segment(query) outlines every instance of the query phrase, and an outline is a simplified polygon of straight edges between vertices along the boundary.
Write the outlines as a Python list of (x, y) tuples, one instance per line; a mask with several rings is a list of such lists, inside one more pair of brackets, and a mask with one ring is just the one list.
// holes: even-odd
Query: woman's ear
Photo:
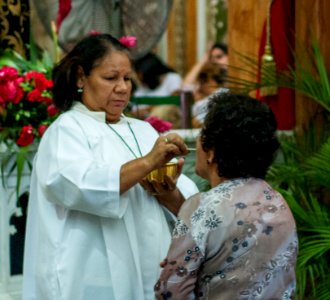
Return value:
[(207, 156), (207, 163), (210, 164), (214, 162), (214, 151), (215, 150), (211, 149), (209, 150), (208, 150), (206, 154)]
[(84, 84), (85, 76), (83, 69), (81, 66), (78, 66), (77, 73), (77, 81), (76, 83), (78, 88), (83, 88)]

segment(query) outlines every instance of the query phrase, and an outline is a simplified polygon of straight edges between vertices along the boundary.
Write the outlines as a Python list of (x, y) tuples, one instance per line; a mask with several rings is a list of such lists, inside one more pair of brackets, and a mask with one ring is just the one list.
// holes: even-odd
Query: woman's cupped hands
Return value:
[(146, 156), (146, 157), (154, 167), (154, 169), (161, 167), (174, 158), (187, 155), (189, 151), (182, 137), (175, 133), (171, 133), (169, 134), (160, 136), (156, 141), (152, 149)]
[(174, 133), (172, 133), (167, 135), (159, 137), (156, 141), (152, 149), (147, 156), (153, 165), (153, 169), (161, 168), (163, 166), (168, 162), (176, 158), (177, 167), (177, 171), (174, 176), (170, 176), (164, 175), (164, 182), (159, 182), (155, 180), (148, 181), (145, 177), (140, 183), (145, 190), (154, 195), (162, 195), (167, 194), (176, 190), (176, 184), (179, 177), (182, 172), (182, 169), (184, 164), (184, 160), (183, 156), (187, 155), (189, 152), (186, 145), (181, 137)]

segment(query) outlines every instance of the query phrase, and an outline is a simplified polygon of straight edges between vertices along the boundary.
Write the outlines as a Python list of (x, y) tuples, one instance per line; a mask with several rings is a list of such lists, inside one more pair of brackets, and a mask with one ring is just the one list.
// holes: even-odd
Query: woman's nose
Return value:
[(116, 91), (120, 92), (124, 92), (128, 91), (129, 87), (129, 81), (128, 81), (124, 79), (119, 79), (115, 87), (116, 89)]

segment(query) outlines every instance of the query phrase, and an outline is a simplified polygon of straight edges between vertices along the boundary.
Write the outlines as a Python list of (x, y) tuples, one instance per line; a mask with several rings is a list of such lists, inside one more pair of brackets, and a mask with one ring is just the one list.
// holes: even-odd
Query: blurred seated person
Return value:
[(226, 82), (226, 76), (227, 72), (220, 64), (212, 62), (206, 62), (200, 71), (197, 77), (197, 82), (198, 86), (194, 93), (193, 92), (195, 102), (192, 107), (192, 126), (195, 128), (199, 128), (202, 126), (206, 113), (209, 100), (209, 96), (219, 92), (226, 92), (229, 90), (225, 88)]
[(265, 179), (267, 172), (275, 157), (279, 144), (276, 134), (277, 125), (275, 117), (271, 110), (266, 104), (244, 95), (225, 93), (212, 96), (201, 133), (196, 144), (196, 173), (211, 184), (211, 190), (193, 195), (181, 206), (175, 228), (172, 233), (172, 242), (166, 258), (161, 264), (163, 270), (155, 286), (156, 298), (173, 300), (192, 299), (224, 300), (249, 299), (293, 299), (295, 293), (296, 281), (295, 269), (298, 249), (298, 243), (295, 220), (289, 207), (282, 195), (275, 190)]
[(195, 101), (199, 101), (212, 94), (220, 88), (226, 86), (226, 74), (227, 76), (226, 70), (222, 68), (222, 66), (216, 63), (212, 62), (206, 62), (202, 67), (197, 77), (197, 87), (193, 93)]
[(172, 125), (171, 129), (180, 129), (182, 126), (182, 116), (181, 111), (179, 107), (175, 105), (157, 105), (152, 108), (149, 114), (149, 116), (154, 116), (166, 121), (170, 122)]
[(134, 96), (168, 96), (179, 89), (182, 83), (182, 79), (180, 75), (173, 69), (167, 65), (158, 57), (153, 53), (150, 52), (141, 58), (137, 59), (134, 63), (135, 70), (138, 78), (141, 84), (137, 88), (134, 93)]
[(183, 89), (187, 89), (194, 90), (198, 82), (198, 75), (203, 67), (207, 62), (212, 62), (220, 65), (223, 69), (227, 71), (228, 67), (228, 48), (226, 44), (222, 43), (215, 43), (208, 49), (204, 55), (188, 72), (183, 79), (183, 83), (182, 85)]
[[(177, 92), (180, 88), (182, 83), (182, 79), (180, 75), (173, 69), (163, 62), (158, 56), (151, 52), (149, 52), (144, 56), (138, 59), (134, 62), (134, 66), (137, 77), (139, 81), (133, 95), (135, 97), (145, 96), (149, 97), (156, 96), (154, 97), (163, 96), (170, 96)], [(135, 116), (143, 119), (149, 115), (153, 107), (148, 105), (139, 105), (132, 108), (132, 112)], [(179, 110), (178, 106), (176, 110)]]

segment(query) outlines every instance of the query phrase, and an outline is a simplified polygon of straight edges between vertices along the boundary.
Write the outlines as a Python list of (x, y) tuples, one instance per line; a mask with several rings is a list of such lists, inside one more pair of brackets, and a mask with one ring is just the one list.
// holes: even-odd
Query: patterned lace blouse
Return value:
[(261, 299), (265, 300), (274, 299), (292, 299), (295, 289), (295, 267), (298, 245), (295, 222), (288, 205), (280, 194), (273, 189), (263, 180), (251, 178), (245, 179), (228, 180), (207, 192), (198, 194), (187, 200), (180, 212), (173, 234), (172, 243), (166, 259), (166, 264), (155, 287), (156, 299), (229, 299)]

